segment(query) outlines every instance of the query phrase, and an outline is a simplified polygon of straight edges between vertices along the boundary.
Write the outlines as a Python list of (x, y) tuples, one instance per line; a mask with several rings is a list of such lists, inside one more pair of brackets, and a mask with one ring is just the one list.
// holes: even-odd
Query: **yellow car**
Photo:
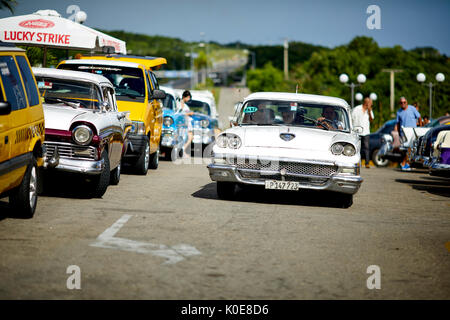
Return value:
[(129, 111), (133, 125), (129, 137), (129, 145), (123, 161), (134, 166), (137, 173), (145, 175), (148, 169), (157, 169), (159, 161), (159, 148), (162, 128), (163, 114), (161, 99), (165, 98), (165, 92), (160, 90), (155, 76), (150, 68), (166, 63), (166, 59), (158, 58), (152, 63), (145, 63), (145, 59), (133, 59), (127, 56), (110, 58), (106, 56), (90, 56), (77, 59), (62, 61), (57, 68), (88, 72), (102, 75), (109, 79), (115, 88), (117, 103), (119, 111)]
[(37, 201), (37, 194), (40, 177), (38, 170), (43, 165), (44, 121), (44, 116), (42, 104), (34, 76), (24, 50), (0, 42), (0, 157), (0, 196), (9, 195), (9, 202), (15, 214), (25, 217), (32, 217), (36, 209)]

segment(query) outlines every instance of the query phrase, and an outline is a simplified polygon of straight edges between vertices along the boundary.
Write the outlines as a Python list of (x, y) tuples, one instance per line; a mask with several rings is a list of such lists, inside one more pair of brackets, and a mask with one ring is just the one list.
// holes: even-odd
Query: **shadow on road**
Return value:
[(443, 178), (437, 177), (421, 177), (421, 179), (397, 179), (394, 181), (401, 183), (409, 184), (412, 188), (416, 190), (423, 191), (439, 196), (450, 197), (450, 179)]
[(0, 199), (0, 221), (1, 221), (8, 218), (19, 219), (23, 219), (25, 220), (30, 218), (26, 218), (16, 215), (14, 211), (9, 205), (7, 198), (2, 198), (4, 199)]
[[(339, 201), (339, 194), (325, 191), (304, 190), (296, 191), (288, 191), (266, 190), (262, 187), (258, 186), (245, 186), (244, 188), (238, 187), (235, 199), (231, 201), (271, 204), (290, 205), (312, 206), (317, 207), (324, 207), (341, 208), (341, 205)], [(217, 195), (215, 182), (206, 185), (191, 195), (196, 198), (216, 200), (220, 200)]]
[(51, 174), (47, 173), (44, 177), (44, 191), (38, 195), (50, 197), (70, 198), (79, 199), (89, 199), (93, 198), (88, 184), (86, 180), (78, 175), (66, 173), (59, 173)]

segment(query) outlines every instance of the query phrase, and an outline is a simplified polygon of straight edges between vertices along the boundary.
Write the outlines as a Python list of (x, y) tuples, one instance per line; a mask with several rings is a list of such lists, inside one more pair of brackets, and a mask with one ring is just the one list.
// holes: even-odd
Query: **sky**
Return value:
[[(41, 9), (54, 9), (64, 17), (70, 16), (66, 9), (71, 5), (76, 5), (87, 14), (86, 26), (108, 30), (120, 30), (151, 35), (159, 35), (179, 38), (185, 41), (214, 41), (224, 44), (238, 41), (255, 45), (267, 45), (282, 44), (284, 39), (331, 47), (345, 44), (358, 35), (371, 36), (382, 47), (390, 47), (400, 45), (407, 50), (417, 47), (433, 47), (450, 57), (450, 0), (387, 0), (383, 1), (345, 0), (161, 0), (40, 0), (18, 0), (14, 15), (28, 14)], [(377, 5), (380, 10), (381, 29), (368, 29), (366, 22), (371, 15), (366, 12), (369, 5)], [(4, 9), (0, 13), (0, 18), (11, 16), (10, 12)]]

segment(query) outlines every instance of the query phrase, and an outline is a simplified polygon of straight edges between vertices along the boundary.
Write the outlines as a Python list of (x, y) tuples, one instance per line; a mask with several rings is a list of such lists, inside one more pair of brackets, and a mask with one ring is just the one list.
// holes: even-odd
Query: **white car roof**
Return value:
[(73, 59), (69, 60), (65, 60), (63, 64), (78, 64), (99, 65), (103, 65), (121, 67), (126, 67), (137, 68), (141, 65), (140, 64), (132, 62), (124, 61), (113, 60), (91, 59)]
[(0, 52), (8, 51), (23, 52), (26, 50), (13, 46), (0, 46)]
[(302, 94), (279, 92), (257, 92), (251, 94), (244, 99), (244, 103), (249, 100), (279, 100), (294, 101), (310, 103), (318, 103), (341, 106), (347, 109), (349, 108), (348, 103), (344, 100), (340, 98), (320, 95), (306, 94)]
[(32, 69), (35, 76), (46, 77), (44, 76), (56, 78), (72, 80), (81, 81), (93, 82), (99, 85), (102, 84), (106, 84), (113, 87), (110, 81), (106, 77), (96, 74), (85, 72), (59, 69), (51, 68), (43, 68), (33, 67)]

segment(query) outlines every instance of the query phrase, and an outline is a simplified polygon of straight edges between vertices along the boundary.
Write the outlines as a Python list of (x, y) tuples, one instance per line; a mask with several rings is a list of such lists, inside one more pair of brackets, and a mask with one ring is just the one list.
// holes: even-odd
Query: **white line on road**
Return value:
[(123, 238), (115, 237), (115, 235), (132, 216), (125, 214), (110, 227), (106, 229), (103, 233), (99, 235), (94, 243), (90, 244), (90, 246), (128, 251), (140, 253), (144, 253), (162, 257), (168, 259), (162, 264), (174, 264), (185, 259), (185, 257), (202, 254), (195, 247), (185, 244), (179, 244), (169, 247), (162, 244), (155, 244), (148, 242), (136, 241)]

